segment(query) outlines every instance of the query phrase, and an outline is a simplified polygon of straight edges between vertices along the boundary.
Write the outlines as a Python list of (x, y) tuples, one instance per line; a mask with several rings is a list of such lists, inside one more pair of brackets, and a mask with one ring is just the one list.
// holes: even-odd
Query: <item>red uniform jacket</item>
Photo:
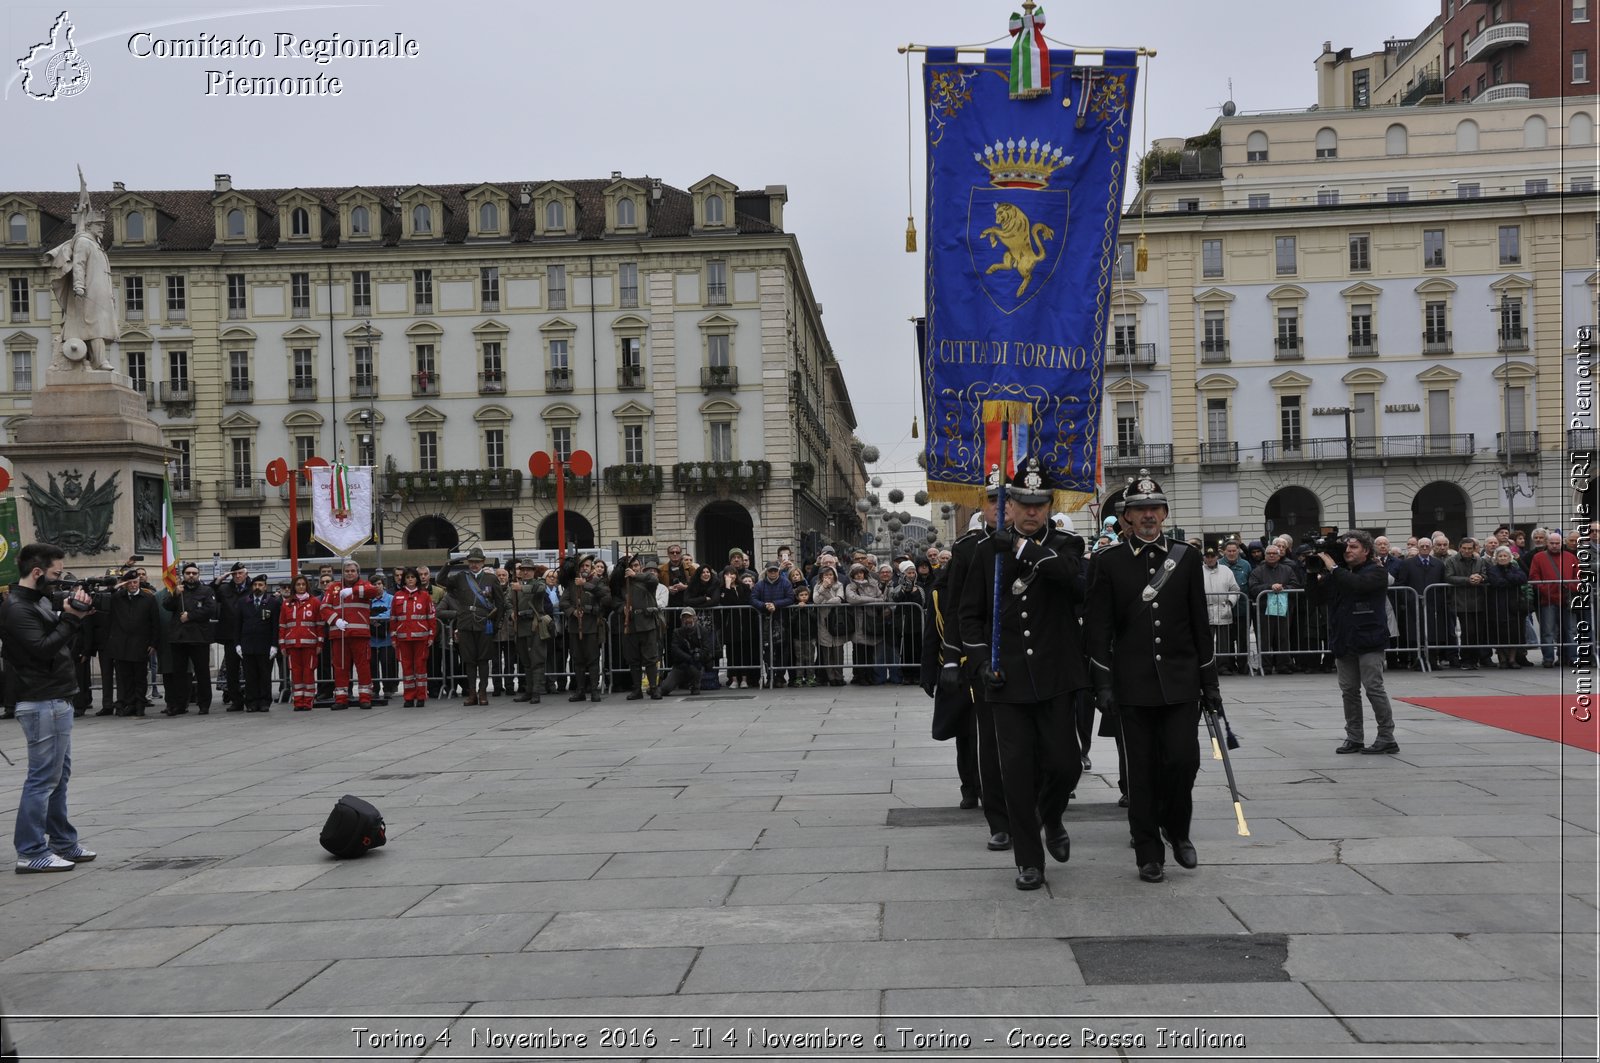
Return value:
[(303, 597), (292, 597), (284, 601), (280, 612), (279, 633), (279, 644), (285, 648), (321, 646), (325, 631), (322, 615), (322, 599), (308, 593)]
[(405, 641), (430, 640), (435, 636), (436, 608), (432, 597), (426, 590), (413, 591), (401, 590), (394, 595), (390, 609), (390, 630), (392, 638)]
[[(342, 633), (345, 638), (368, 638), (370, 631), (371, 601), (382, 596), (382, 591), (367, 580), (358, 580), (354, 585), (338, 581), (331, 584), (322, 602), (322, 617), (329, 627), (331, 636), (341, 634), (335, 628), (336, 621), (343, 618), (348, 625)], [(346, 589), (352, 592), (347, 598), (342, 595)]]

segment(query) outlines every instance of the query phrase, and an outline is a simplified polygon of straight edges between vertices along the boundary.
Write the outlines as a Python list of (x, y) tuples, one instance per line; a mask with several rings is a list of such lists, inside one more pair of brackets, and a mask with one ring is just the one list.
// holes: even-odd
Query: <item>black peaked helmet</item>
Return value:
[(1054, 489), (1045, 470), (1036, 457), (1030, 457), (1019, 465), (1008, 486), (1007, 497), (1021, 505), (1033, 505), (1046, 504), (1052, 502)]
[(1129, 479), (1122, 498), (1123, 507), (1139, 505), (1154, 505), (1169, 506), (1168, 500), (1160, 484), (1152, 478), (1148, 470), (1142, 468), (1136, 476)]

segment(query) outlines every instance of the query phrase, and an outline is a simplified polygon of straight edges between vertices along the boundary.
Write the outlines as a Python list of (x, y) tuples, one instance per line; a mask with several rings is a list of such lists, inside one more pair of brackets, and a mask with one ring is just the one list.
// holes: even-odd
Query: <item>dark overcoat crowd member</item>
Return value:
[(684, 561), (682, 546), (672, 545), (667, 548), (667, 560), (659, 566), (658, 577), (662, 585), (668, 588), (668, 608), (680, 608), (688, 604), (686, 598), (689, 587), (693, 583), (697, 569), (695, 565)]
[(160, 617), (154, 594), (141, 589), (138, 570), (132, 569), (122, 573), (118, 585), (105, 601), (105, 648), (115, 667), (117, 698), (115, 704), (104, 704), (96, 715), (143, 716), (148, 682), (150, 653), (157, 648), (160, 640)]
[[(1063, 863), (1070, 857), (1070, 840), (1061, 818), (1082, 771), (1073, 715), (1073, 694), (1089, 685), (1076, 607), (1084, 601), (1083, 540), (1056, 529), (1048, 517), (1054, 489), (1036, 457), (1020, 464), (1007, 491), (1006, 522), (974, 550), (971, 574), (965, 579), (959, 613), (963, 651), (993, 713), (1019, 888), (1028, 891), (1043, 885), (1044, 853)], [(999, 558), (999, 645), (994, 647), (994, 576)], [(993, 670), (992, 650), (1000, 671)]]
[(1435, 556), (1431, 539), (1418, 537), (1417, 556), (1407, 558), (1402, 564), (1395, 585), (1409, 588), (1416, 592), (1416, 601), (1420, 602), (1420, 614), (1406, 630), (1412, 635), (1419, 637), (1433, 667), (1445, 667), (1453, 661), (1454, 652), (1450, 635), (1450, 621), (1445, 592), (1428, 593), (1428, 588), (1446, 583), (1445, 557)]
[(543, 580), (535, 576), (533, 562), (519, 559), (514, 565), (515, 579), (509, 586), (507, 607), (514, 630), (514, 644), (520, 681), (520, 692), (513, 700), (524, 703), (540, 704), (545, 685), (546, 653), (546, 633), (552, 629), (549, 600)]
[(217, 608), (217, 618), (213, 633), (214, 639), (222, 644), (224, 652), (224, 681), (223, 700), (229, 712), (241, 711), (244, 707), (242, 688), (242, 660), (238, 647), (240, 642), (241, 604), (249, 595), (251, 587), (247, 566), (242, 562), (234, 562), (227, 577), (216, 581), (213, 586)]
[(237, 603), (239, 640), (235, 647), (241, 659), (243, 678), (243, 706), (245, 712), (268, 712), (272, 699), (272, 663), (279, 651), (279, 630), (282, 601), (277, 595), (268, 592), (268, 577), (258, 573), (250, 582), (250, 591), (247, 597)]
[(600, 667), (601, 647), (613, 601), (605, 581), (594, 576), (594, 560), (586, 557), (578, 565), (575, 573), (563, 592), (561, 609), (565, 622), (568, 650), (571, 660), (572, 679), (570, 701), (600, 701)]
[(724, 608), (719, 614), (723, 622), (723, 638), (727, 654), (729, 688), (739, 683), (747, 688), (759, 686), (760, 673), (760, 639), (758, 618), (751, 609), (754, 576), (748, 569), (723, 573), (724, 585), (717, 603)]
[(773, 686), (784, 687), (783, 667), (787, 662), (783, 616), (795, 603), (794, 584), (777, 561), (766, 565), (763, 578), (755, 582), (751, 590), (750, 603), (757, 615), (756, 623)]
[(164, 605), (168, 612), (175, 614), (177, 621), (170, 634), (174, 673), (167, 683), (172, 690), (165, 715), (184, 714), (192, 699), (201, 715), (209, 714), (212, 698), (209, 662), (213, 625), (217, 617), (217, 603), (212, 587), (200, 583), (198, 566), (190, 561), (182, 567), (182, 580), (176, 592), (169, 596)]
[(448, 612), (454, 619), (454, 639), (460, 664), (464, 671), (467, 696), (463, 705), (489, 705), (489, 674), (495, 647), (495, 633), (505, 621), (504, 591), (495, 574), (485, 568), (485, 554), (475, 546), (467, 555), (466, 568), (452, 573), (447, 582)]
[[(1258, 635), (1263, 673), (1270, 675), (1276, 670), (1291, 673), (1299, 671), (1289, 653), (1292, 648), (1292, 623), (1298, 604), (1296, 595), (1291, 593), (1280, 599), (1272, 596), (1303, 588), (1303, 577), (1299, 568), (1283, 556), (1281, 549), (1276, 543), (1267, 545), (1262, 562), (1252, 568), (1246, 587), (1249, 600), (1258, 610)], [(1274, 601), (1282, 604), (1282, 612), (1274, 612)]]
[(1193, 783), (1199, 768), (1198, 724), (1202, 701), (1220, 709), (1221, 699), (1205, 597), (1200, 552), (1163, 535), (1160, 529), (1168, 514), (1167, 499), (1160, 486), (1144, 470), (1125, 488), (1122, 521), (1127, 530), (1119, 543), (1100, 552), (1093, 567), (1085, 626), (1099, 707), (1104, 714), (1120, 716), (1126, 754), (1130, 825), (1140, 880), (1157, 883), (1164, 879), (1164, 836), (1180, 866), (1194, 868), (1198, 859), (1190, 837)]
[(686, 606), (679, 614), (679, 626), (672, 632), (668, 649), (669, 668), (659, 688), (663, 695), (679, 691), (686, 693), (699, 692), (702, 672), (715, 665), (715, 645), (710, 629), (699, 624), (696, 609)]

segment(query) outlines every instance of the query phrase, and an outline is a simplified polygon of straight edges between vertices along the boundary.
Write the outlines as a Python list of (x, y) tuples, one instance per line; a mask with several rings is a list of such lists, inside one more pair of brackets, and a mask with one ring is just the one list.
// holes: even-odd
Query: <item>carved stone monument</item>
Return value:
[(80, 198), (72, 216), (73, 236), (43, 256), (62, 315), (53, 330), (52, 357), (28, 416), (11, 421), (10, 440), (2, 449), (12, 466), (19, 503), (19, 529), (24, 541), (50, 541), (67, 551), (67, 568), (81, 576), (119, 565), (129, 554), (142, 553), (159, 563), (161, 482), (169, 455), (144, 400), (112, 362), (119, 318), (108, 258), (102, 245), (105, 216), (92, 208), (80, 168)]

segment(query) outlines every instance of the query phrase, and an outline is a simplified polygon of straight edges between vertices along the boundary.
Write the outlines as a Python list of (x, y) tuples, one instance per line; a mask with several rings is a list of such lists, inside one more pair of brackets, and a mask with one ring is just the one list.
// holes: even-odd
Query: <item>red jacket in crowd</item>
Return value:
[(435, 634), (436, 607), (431, 595), (425, 589), (409, 590), (402, 589), (394, 594), (390, 610), (390, 632), (392, 638), (406, 641), (431, 640)]
[(332, 583), (322, 601), (322, 617), (329, 626), (329, 635), (337, 634), (336, 622), (342, 618), (347, 625), (343, 632), (344, 637), (367, 638), (370, 632), (371, 602), (382, 596), (382, 590), (364, 579), (359, 579), (351, 585), (338, 580)]
[(1531, 560), (1529, 567), (1529, 580), (1536, 586), (1539, 605), (1562, 605), (1564, 600), (1569, 601), (1579, 590), (1579, 564), (1574, 552), (1564, 549), (1558, 554), (1553, 554), (1547, 550), (1539, 550)]
[(285, 648), (313, 646), (321, 646), (326, 628), (322, 616), (322, 600), (314, 595), (307, 594), (299, 597), (293, 596), (284, 601), (280, 612), (279, 631), (279, 644)]

